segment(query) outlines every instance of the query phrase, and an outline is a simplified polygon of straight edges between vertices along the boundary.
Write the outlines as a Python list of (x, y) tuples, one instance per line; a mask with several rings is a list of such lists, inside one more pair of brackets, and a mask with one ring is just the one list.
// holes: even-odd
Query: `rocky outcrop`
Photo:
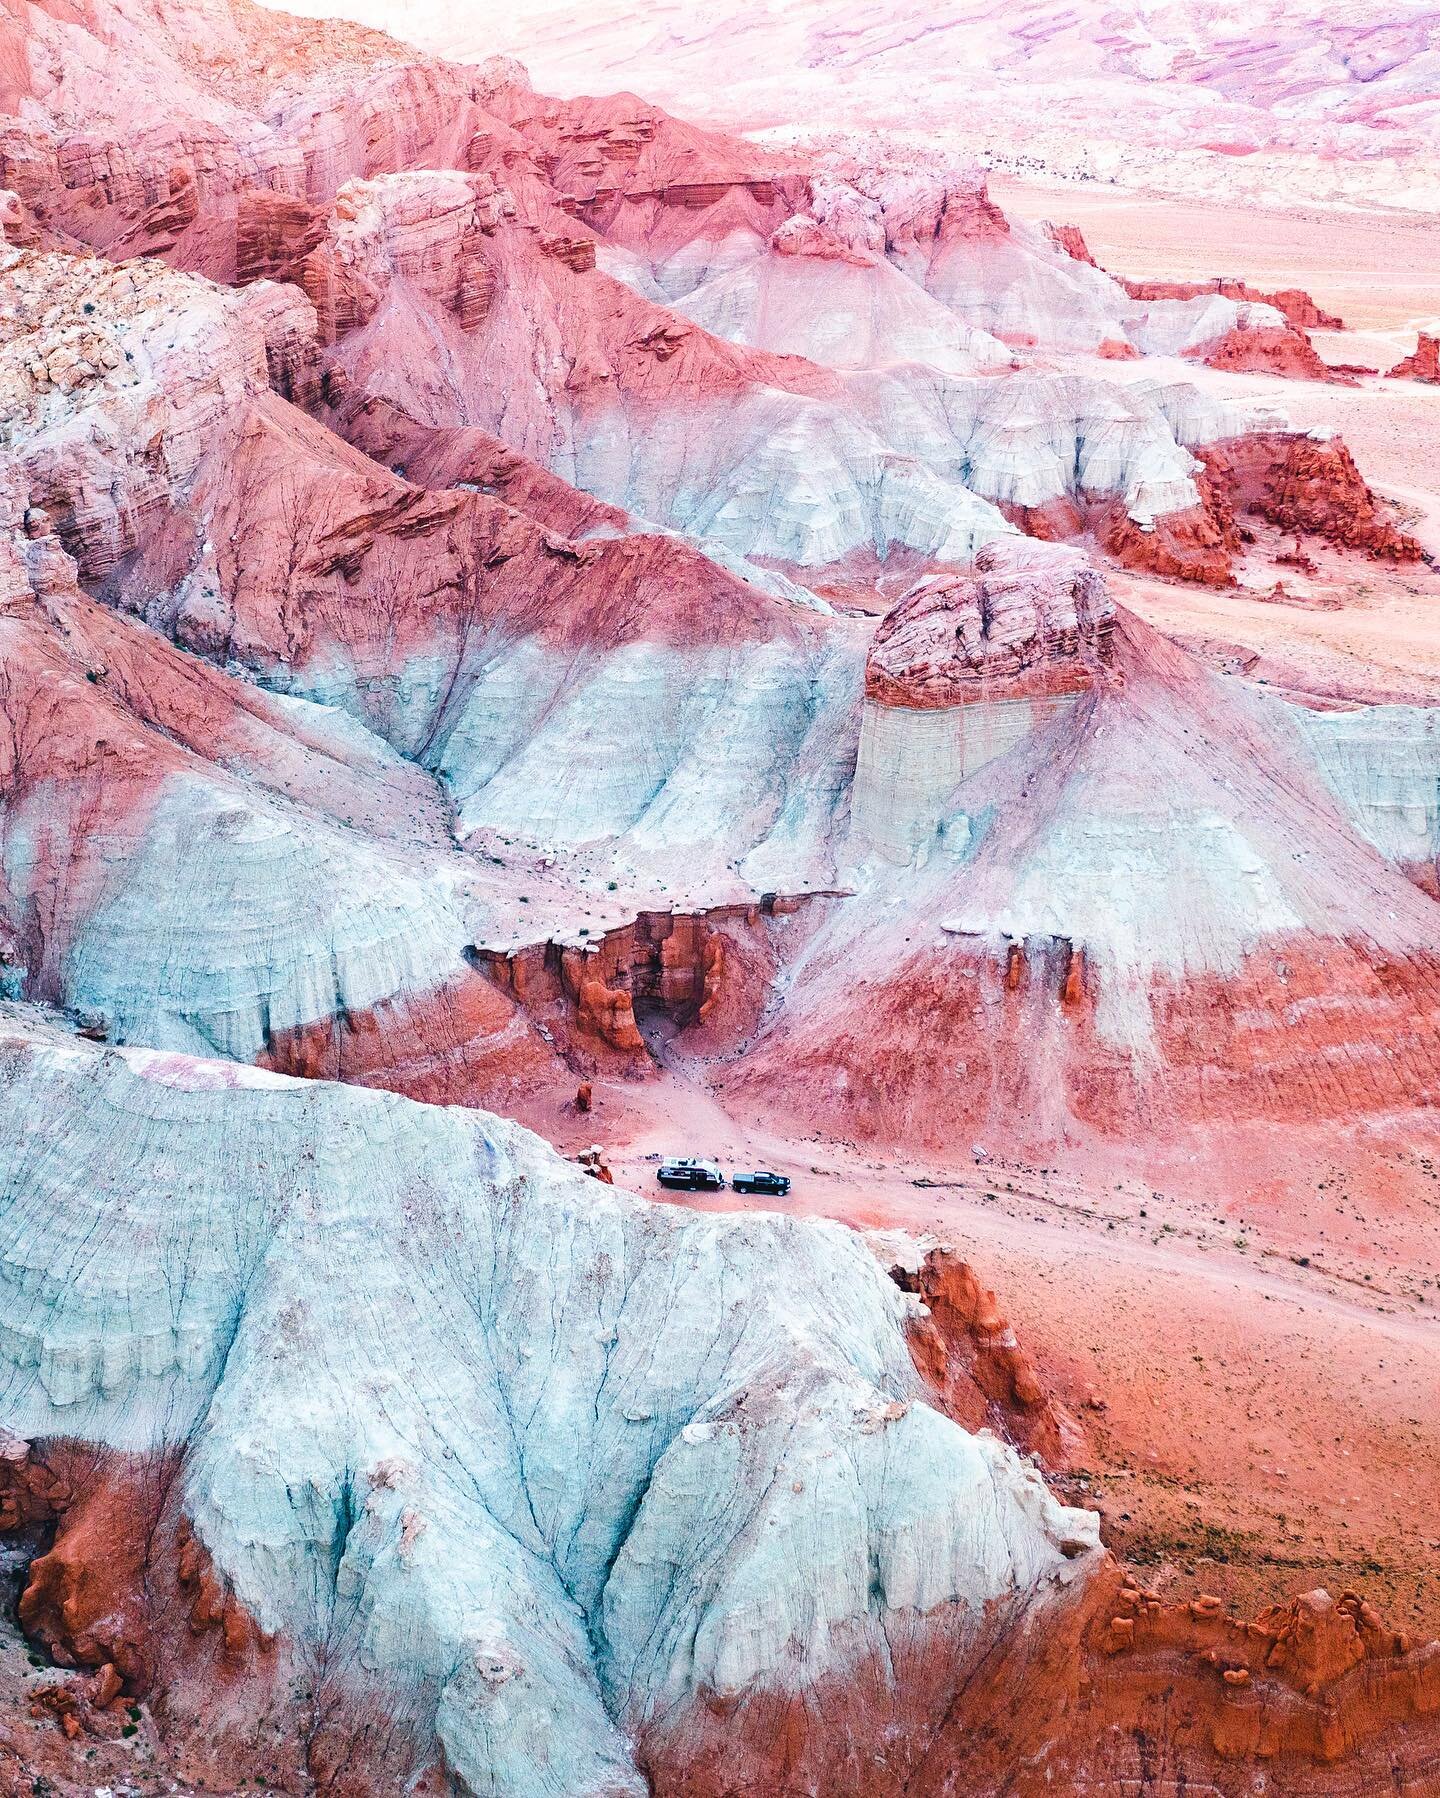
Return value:
[(561, 100), (536, 94), (526, 81), (511, 79), (489, 89), (486, 99), (494, 114), (515, 128), (544, 157), (548, 177), (576, 209), (602, 208), (622, 200), (633, 206), (653, 201), (693, 211), (706, 209), (731, 191), (744, 191), (761, 207), (782, 203), (779, 188), (800, 189), (801, 177), (787, 159), (736, 138), (702, 129), (628, 93)]
[[(1299, 289), (1262, 291), (1241, 280), (1218, 277), (1202, 282), (1162, 280), (1140, 280), (1118, 277), (1128, 294), (1138, 300), (1189, 299), (1215, 293), (1231, 300), (1274, 308), (1298, 331), (1344, 329), (1342, 319), (1321, 309), (1307, 293)], [(1090, 260), (1087, 253), (1082, 259)]]
[[(325, 216), (304, 197), (258, 188), (243, 191), (237, 198), (235, 281), (243, 285), (259, 280), (291, 281), (306, 286), (306, 261), (325, 236)], [(317, 277), (311, 274), (310, 283), (317, 286)]]
[(1106, 654), (1114, 608), (1101, 577), (1079, 553), (1047, 545), (1002, 540), (979, 552), (972, 575), (926, 577), (885, 616), (874, 638), (866, 667), (865, 696), (883, 705), (936, 709), (973, 702), (1070, 693), (1087, 689)]
[[(479, 239), (494, 232), (501, 218), (515, 208), (489, 175), (465, 176), (436, 174), (348, 184), (335, 196), (321, 265), (332, 282), (351, 299), (329, 324), (328, 340), (367, 324), (391, 285), (402, 284), (449, 313), (462, 331), (474, 330), (488, 315), (494, 296), (497, 276), (479, 250)], [(307, 270), (310, 286), (319, 285), (319, 275)]]
[(1257, 516), (1289, 535), (1312, 535), (1383, 560), (1412, 564), (1422, 559), (1421, 545), (1391, 521), (1384, 506), (1367, 487), (1346, 445), (1338, 437), (1259, 432), (1203, 449), (1200, 453), (1208, 471), (1213, 508), (1231, 507), (1235, 513)]
[(1205, 470), (1195, 477), (1199, 502), (1180, 511), (1155, 518), (1138, 520), (1121, 504), (1113, 501), (1091, 513), (1091, 528), (1100, 547), (1122, 565), (1133, 570), (1196, 583), (1224, 586), (1233, 580), (1233, 559), (1242, 544), (1224, 490)]
[(268, 386), (270, 342), (281, 364), (292, 367), (310, 332), (294, 315), (301, 296), (278, 294), (257, 309), (150, 262), (118, 266), (103, 260), (19, 252), (0, 268), (5, 313), (0, 333), (0, 446), (17, 456), (33, 503), (49, 512), (87, 580), (102, 581), (140, 548), (176, 495), (189, 489), (201, 461), (247, 398)]
[(1101, 677), (1108, 663), (1115, 610), (1103, 580), (1080, 553), (1054, 545), (1010, 539), (982, 551), (970, 576), (926, 576), (885, 616), (875, 634), (866, 664), (865, 699), (850, 810), (851, 844), (856, 851), (906, 862), (930, 839), (956, 788), (989, 762), (1001, 758), (1064, 715)]
[(380, 33), (337, 22), (292, 21), (239, 0), (178, 0), (160, 13), (140, 14), (124, 0), (103, 0), (67, 38), (68, 26), (39, 9), (25, 18), (19, 53), (30, 66), (48, 71), (23, 112), (0, 135), (0, 184), (15, 189), (53, 238), (119, 255), (155, 255), (222, 280), (244, 279), (258, 263), (271, 275), (308, 232), (307, 208), (325, 205), (346, 182), (412, 167), (478, 169), (510, 160), (513, 184), (538, 183), (538, 169), (508, 128), (485, 108), (486, 84), (467, 71), (424, 57)]
[(1282, 328), (1251, 326), (1237, 326), (1198, 353), (1206, 366), (1238, 372), (1264, 372), (1292, 379), (1348, 382), (1349, 377), (1327, 365), (1302, 331), (1289, 326)]
[(38, 248), (41, 242), (40, 229), (29, 209), (19, 195), (11, 190), (0, 190), (0, 241), (16, 248)]
[[(1098, 267), (1080, 228), (1074, 224), (1046, 222), (1044, 228), (1049, 239), (1062, 253), (1072, 259), (1094, 267)], [(1132, 297), (1143, 297), (1138, 295), (1132, 293)]]
[(790, 918), (822, 896), (791, 897), (771, 894), (751, 906), (716, 906), (696, 915), (642, 911), (634, 921), (589, 941), (549, 942), (506, 951), (473, 949), (470, 959), (560, 1042), (570, 1056), (588, 1064), (617, 1050), (626, 1061), (643, 1065), (649, 1053), (639, 1024), (645, 1017), (659, 1015), (684, 1031), (707, 1025), (711, 1042), (739, 1037), (758, 1020), (766, 985), (776, 966), (775, 921)]
[[(918, 1298), (921, 1304), (908, 1329), (912, 1354), (945, 1413), (970, 1430), (988, 1427), (1053, 1468), (1065, 1463), (1081, 1439), (1078, 1425), (1045, 1389), (1035, 1365), (1000, 1310), (995, 1294), (984, 1287), (972, 1267), (948, 1244), (924, 1240), (901, 1244), (888, 1272), (898, 1285)], [(883, 1241), (875, 1245), (884, 1261), (889, 1245)]]
[(1418, 334), (1417, 348), (1413, 353), (1394, 366), (1389, 372), (1391, 378), (1409, 379), (1426, 382), (1440, 382), (1440, 337), (1423, 332)]
[[(1201, 1594), (1186, 1602), (1166, 1602), (1126, 1574), (1096, 1608), (1088, 1637), (1092, 1683), (1078, 1708), (1080, 1719), (1125, 1713), (1131, 1721), (1130, 1745), (1122, 1748), (1116, 1731), (1086, 1769), (1091, 1779), (1155, 1778), (1158, 1761), (1166, 1777), (1189, 1783), (1204, 1778), (1222, 1793), (1239, 1793), (1238, 1767), (1251, 1756), (1263, 1759), (1279, 1789), (1302, 1796), (1336, 1790), (1336, 1781), (1386, 1782), (1399, 1792), (1423, 1792), (1430, 1775), (1402, 1744), (1406, 1719), (1413, 1724), (1430, 1709), (1430, 1687), (1440, 1671), (1432, 1650), (1413, 1651), (1407, 1639), (1384, 1628), (1373, 1608), (1352, 1592), (1337, 1600), (1319, 1589), (1249, 1620), (1234, 1615), (1214, 1596)], [(1182, 1706), (1188, 1720), (1176, 1730), (1159, 1723), (1163, 1711)]]

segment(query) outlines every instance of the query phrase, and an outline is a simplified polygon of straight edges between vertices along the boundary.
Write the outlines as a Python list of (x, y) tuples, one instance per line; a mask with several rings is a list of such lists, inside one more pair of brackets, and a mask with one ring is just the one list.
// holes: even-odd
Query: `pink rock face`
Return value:
[(1046, 222), (1046, 230), (1052, 242), (1068, 256), (1091, 266), (1097, 266), (1079, 227), (1072, 224)]
[(784, 256), (817, 258), (822, 261), (850, 262), (859, 267), (869, 266), (874, 259), (862, 253), (831, 230), (809, 216), (800, 215), (788, 219), (772, 236), (771, 243), (777, 253)]
[(1003, 541), (983, 549), (970, 576), (928, 576), (901, 599), (877, 630), (866, 668), (866, 695), (880, 703), (926, 709), (964, 704), (968, 700), (1070, 693), (1088, 688), (1107, 654), (1114, 608), (1102, 579), (1081, 554), (1055, 546)]

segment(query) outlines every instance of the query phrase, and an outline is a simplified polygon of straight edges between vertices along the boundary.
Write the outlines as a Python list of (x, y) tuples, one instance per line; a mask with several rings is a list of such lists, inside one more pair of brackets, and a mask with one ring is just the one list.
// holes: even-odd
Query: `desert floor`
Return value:
[(1006, 211), (1024, 218), (1073, 223), (1081, 227), (1095, 260), (1115, 273), (1131, 277), (1239, 278), (1265, 289), (1301, 286), (1356, 333), (1404, 331), (1440, 323), (1440, 221), (1415, 214), (1331, 210), (1285, 211), (1146, 197), (1099, 185), (1071, 183), (1042, 187), (996, 176), (990, 182), (992, 195)]
[[(1440, 1542), (1433, 1503), (1440, 1449), (1440, 1127), (1420, 1137), (1408, 1122), (1291, 1142), (1278, 1130), (1227, 1131), (1140, 1171), (1101, 1168), (1090, 1153), (1041, 1170), (995, 1157), (976, 1163), (969, 1143), (949, 1165), (905, 1153), (761, 1129), (731, 1114), (713, 1093), (710, 1068), (661, 1047), (665, 1070), (650, 1082), (597, 1082), (593, 1113), (526, 1118), (569, 1151), (599, 1141), (618, 1182), (659, 1197), (654, 1165), (669, 1153), (711, 1154), (729, 1169), (766, 1166), (792, 1175), (787, 1211), (840, 1219), (857, 1227), (935, 1232), (975, 1263), (1056, 1393), (1080, 1421), (1088, 1446), (1059, 1484), (1071, 1500), (1101, 1510), (1106, 1539), (1156, 1585), (1178, 1594), (1212, 1590), (1247, 1612), (1316, 1586), (1363, 1589), (1396, 1625), (1440, 1634)], [(667, 1195), (682, 1204), (736, 1205), (727, 1195)]]

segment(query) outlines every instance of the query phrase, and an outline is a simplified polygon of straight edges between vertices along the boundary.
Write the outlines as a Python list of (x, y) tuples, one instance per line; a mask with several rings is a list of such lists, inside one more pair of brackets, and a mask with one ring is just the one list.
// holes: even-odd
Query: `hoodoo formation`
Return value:
[[(794, 67), (797, 95), (858, 70), (830, 130), (759, 97), (746, 115), (532, 83), (510, 39), (557, 68), (637, 29), (679, 83), (715, 21), (578, 15), (463, 7), (445, 58), (424, 5), (314, 22), (239, 0), (13, 2), (0, 16), (0, 1791), (79, 1798), (266, 1791), (323, 1798), (1093, 1798), (1440, 1793), (1438, 1167), (1440, 1163), (1440, 519), (1434, 279), (1341, 280), (1308, 213), (1273, 212), (1274, 254), (1210, 275), (1175, 248), (1177, 193), (1222, 209), (1239, 138), (1163, 149), (1186, 119), (1253, 134), (1268, 205), (1305, 186), (1380, 231), (1429, 189), (1412, 24), (1335, 25), (1310, 57), (1282, 5), (1262, 54), (1205, 12), (1179, 51), (1169, 20), (1093, 8), (963, 9), (996, 135), (932, 123), (957, 20), (911, 4), (893, 33), (833, 0), (735, 22), (732, 63)], [(1004, 149), (1013, 93), (1078, 148), (1089, 116), (1068, 83), (1149, 94), (1123, 128), (1167, 177), (1118, 213), (1096, 183), (1037, 194)], [(907, 125), (883, 98), (899, 70), (914, 93)]]

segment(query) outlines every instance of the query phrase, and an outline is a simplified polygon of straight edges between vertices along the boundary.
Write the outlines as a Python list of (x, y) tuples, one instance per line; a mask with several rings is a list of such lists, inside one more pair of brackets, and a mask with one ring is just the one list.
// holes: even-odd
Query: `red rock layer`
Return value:
[(1206, 366), (1237, 372), (1264, 372), (1287, 378), (1348, 383), (1351, 377), (1325, 363), (1304, 333), (1296, 328), (1235, 327), (1198, 354)]
[(536, 94), (520, 81), (498, 88), (487, 98), (491, 110), (539, 150), (547, 177), (574, 208), (604, 213), (618, 200), (651, 201), (695, 211), (712, 206), (731, 192), (744, 191), (762, 210), (775, 205), (781, 189), (789, 191), (784, 213), (796, 210), (804, 183), (791, 160), (737, 138), (696, 127), (629, 93), (561, 100)]
[(293, 282), (306, 287), (305, 263), (325, 235), (325, 214), (302, 197), (261, 188), (246, 189), (237, 196), (235, 279), (240, 285), (263, 279)]
[(1044, 1389), (1034, 1362), (1019, 1344), (992, 1291), (983, 1287), (971, 1266), (946, 1244), (929, 1249), (914, 1269), (896, 1262), (889, 1270), (891, 1279), (921, 1300), (929, 1314), (912, 1320), (909, 1333), (912, 1356), (944, 1412), (971, 1432), (988, 1428), (1054, 1467), (1066, 1460), (1067, 1440), (1079, 1436), (1076, 1425)]
[(430, 1103), (504, 1106), (516, 1093), (529, 1089), (554, 1070), (511, 1004), (481, 975), (462, 972), (430, 993), (396, 995), (364, 1011), (346, 1010), (273, 1035), (257, 1064), (286, 1075), (379, 1087)]
[(1210, 483), (1202, 478), (1196, 481), (1202, 492), (1202, 505), (1181, 512), (1161, 515), (1148, 530), (1130, 517), (1122, 499), (1107, 501), (1092, 513), (1091, 526), (1098, 545), (1125, 568), (1214, 586), (1233, 583), (1232, 560), (1241, 542), (1226, 507), (1217, 505)]
[(1047, 222), (1044, 227), (1051, 242), (1068, 257), (1094, 267), (1098, 267), (1080, 228), (1073, 224)]
[(1339, 438), (1324, 439), (1279, 432), (1257, 432), (1196, 451), (1208, 471), (1207, 504), (1223, 527), (1233, 523), (1234, 512), (1258, 516), (1290, 535), (1313, 535), (1383, 560), (1405, 563), (1423, 560), (1422, 546), (1388, 520), (1383, 506), (1363, 480), (1347, 447)]
[(1364, 1798), (1381, 1790), (1406, 1797), (1434, 1793), (1440, 1757), (1440, 1643), (1416, 1651), (1383, 1629), (1359, 1598), (1314, 1593), (1252, 1623), (1227, 1616), (1212, 1598), (1165, 1605), (1109, 1561), (1092, 1576), (1081, 1596), (1058, 1595), (1023, 1628), (1000, 1606), (978, 1621), (944, 1605), (888, 1633), (886, 1665), (865, 1656), (805, 1692), (778, 1690), (731, 1698), (711, 1693), (692, 1709), (651, 1724), (642, 1737), (643, 1764), (661, 1798), (793, 1798), (823, 1792), (827, 1798), (1000, 1798), (1053, 1798), (1056, 1793), (1176, 1795), (1202, 1791), (1216, 1798), (1251, 1798), (1260, 1763), (1266, 1791), (1280, 1798)]
[[(1114, 276), (1131, 298), (1142, 301), (1174, 299), (1184, 300), (1214, 293), (1236, 301), (1269, 305), (1282, 313), (1290, 325), (1301, 331), (1320, 329), (1343, 330), (1343, 320), (1322, 310), (1305, 291), (1293, 288), (1264, 292), (1241, 280), (1217, 277), (1204, 281), (1144, 279)], [(1051, 243), (1072, 259), (1098, 267), (1078, 225), (1046, 222), (1045, 229)]]
[[(1283, 944), (1250, 957), (1236, 974), (1206, 976), (1160, 986), (1153, 995), (1161, 1053), (1171, 1071), (1167, 1083), (1171, 1104), (1189, 1118), (1269, 1118), (1298, 1123), (1312, 1118), (1359, 1116), (1440, 1104), (1440, 951), (1396, 957), (1362, 941)], [(1109, 1108), (1096, 1086), (1096, 1122)]]
[(1276, 308), (1296, 330), (1343, 329), (1343, 321), (1337, 316), (1325, 313), (1304, 290), (1289, 288), (1266, 293), (1241, 280), (1217, 278), (1201, 282), (1154, 280), (1135, 280), (1124, 277), (1115, 277), (1130, 296), (1138, 300), (1188, 299), (1208, 294), (1218, 294), (1236, 301), (1263, 304)]
[(334, 419), (341, 436), (405, 479), (426, 489), (472, 488), (498, 499), (566, 537), (579, 538), (598, 531), (612, 534), (633, 528), (628, 514), (577, 489), (478, 427), (441, 428), (420, 424), (392, 402), (379, 397), (352, 402), (338, 394)]
[(472, 959), (502, 991), (548, 1028), (572, 1059), (585, 1067), (615, 1055), (638, 1062), (649, 1056), (636, 1016), (658, 1011), (684, 1030), (703, 1030), (707, 1038), (737, 1037), (757, 1022), (765, 988), (776, 967), (773, 947), (768, 943), (769, 920), (789, 916), (808, 902), (775, 895), (758, 904), (714, 907), (700, 914), (641, 912), (633, 923), (608, 932), (588, 945), (534, 944), (513, 952), (475, 951)]
[(435, 1746), (400, 1718), (386, 1717), (383, 1701), (325, 1681), (312, 1666), (299, 1667), (287, 1643), (263, 1633), (216, 1570), (178, 1505), (178, 1456), (137, 1456), (77, 1443), (16, 1443), (0, 1461), (0, 1529), (40, 1525), (54, 1532), (52, 1545), (32, 1561), (20, 1603), (21, 1622), (32, 1641), (61, 1666), (97, 1669), (95, 1682), (80, 1689), (72, 1762), (51, 1762), (71, 1778), (81, 1771), (92, 1736), (119, 1733), (125, 1711), (107, 1728), (92, 1711), (144, 1698), (163, 1741), (165, 1773), (205, 1789), (321, 1790), (336, 1798), (376, 1798), (401, 1788), (425, 1790), (421, 1773)]
[(728, 1084), (761, 1106), (785, 1101), (837, 1135), (952, 1149), (960, 1131), (1041, 1153), (1080, 1124), (1104, 1137), (1174, 1129), (1178, 1124), (1248, 1119), (1293, 1123), (1355, 1118), (1440, 1105), (1440, 951), (1395, 959), (1365, 942), (1278, 939), (1234, 972), (1157, 982), (1149, 990), (1157, 1037), (1154, 1062), (1139, 1065), (1103, 1038), (1095, 1025), (1101, 973), (1065, 938), (1030, 938), (998, 955), (956, 948), (915, 954), (880, 981), (859, 984), (843, 1014), (789, 1025), (773, 1052), (762, 1047)]
[(1086, 690), (1107, 654), (1114, 609), (1101, 577), (1074, 553), (1002, 541), (982, 548), (969, 575), (933, 575), (922, 580), (885, 616), (874, 637), (866, 665), (865, 692), (876, 703), (920, 709), (946, 708), (972, 701), (1060, 695)]
[(1389, 370), (1390, 377), (1409, 379), (1431, 383), (1440, 383), (1440, 337), (1421, 332), (1418, 337), (1416, 351)]

